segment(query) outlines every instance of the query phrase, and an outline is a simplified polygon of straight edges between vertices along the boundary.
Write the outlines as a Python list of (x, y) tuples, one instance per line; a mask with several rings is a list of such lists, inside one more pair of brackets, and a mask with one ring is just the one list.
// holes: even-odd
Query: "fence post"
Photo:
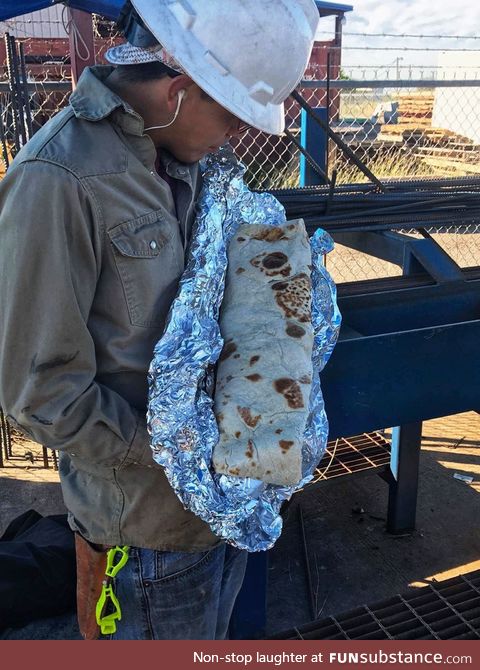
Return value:
[(95, 51), (92, 15), (81, 10), (69, 8), (71, 21), (69, 34), (70, 54), (72, 77), (72, 88), (75, 88), (79, 78), (85, 68), (95, 64)]
[[(300, 143), (311, 155), (319, 166), (325, 171), (326, 167), (327, 140), (325, 131), (306, 112), (303, 108), (301, 111), (301, 132)], [(320, 185), (326, 183), (321, 177), (309, 164), (303, 154), (300, 157), (300, 186)], [(316, 107), (314, 111), (326, 124), (328, 120), (328, 112), (326, 107)]]

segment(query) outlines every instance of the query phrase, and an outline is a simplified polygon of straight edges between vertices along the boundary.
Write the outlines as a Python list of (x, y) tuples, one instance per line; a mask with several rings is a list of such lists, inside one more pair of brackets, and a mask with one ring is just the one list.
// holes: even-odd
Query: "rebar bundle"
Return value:
[(324, 186), (272, 191), (285, 207), (288, 218), (303, 218), (310, 233), (320, 226), (329, 232), (370, 231), (424, 228), (436, 232), (451, 226), (464, 227), (480, 226), (480, 179), (475, 177), (464, 178), (409, 180), (390, 180), (383, 182), (384, 191), (380, 192), (371, 184), (352, 184), (339, 186), (334, 189)]

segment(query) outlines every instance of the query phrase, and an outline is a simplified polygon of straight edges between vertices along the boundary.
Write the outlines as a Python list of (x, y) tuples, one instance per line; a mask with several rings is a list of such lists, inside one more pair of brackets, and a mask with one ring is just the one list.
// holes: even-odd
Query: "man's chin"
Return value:
[(183, 163), (190, 164), (195, 163), (201, 160), (209, 151), (196, 152), (190, 151), (192, 152), (179, 152), (174, 154), (175, 158), (179, 161)]

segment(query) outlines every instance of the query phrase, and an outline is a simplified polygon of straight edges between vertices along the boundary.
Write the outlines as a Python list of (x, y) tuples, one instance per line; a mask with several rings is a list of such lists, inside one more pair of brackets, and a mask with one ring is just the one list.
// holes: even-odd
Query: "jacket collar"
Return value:
[[(143, 137), (143, 141), (147, 138), (143, 136), (144, 122), (141, 116), (126, 102), (108, 87), (104, 82), (114, 68), (110, 66), (94, 66), (85, 69), (82, 74), (74, 91), (70, 97), (70, 104), (76, 117), (94, 122), (99, 121), (111, 115), (114, 122), (126, 133)], [(164, 150), (160, 155), (160, 159), (167, 173), (171, 176), (191, 184), (193, 176), (199, 164), (183, 164), (176, 160), (168, 151)], [(156, 152), (149, 137), (148, 145), (135, 139), (135, 145), (137, 152), (141, 153), (145, 164), (151, 169), (155, 162)]]
[(70, 97), (70, 104), (77, 118), (93, 121), (100, 121), (119, 109), (116, 120), (118, 122), (118, 117), (124, 117), (126, 122), (121, 124), (128, 126), (124, 129), (140, 135), (143, 131), (143, 120), (133, 109), (104, 83), (114, 68), (110, 66), (93, 66), (85, 69), (80, 78), (76, 88)]

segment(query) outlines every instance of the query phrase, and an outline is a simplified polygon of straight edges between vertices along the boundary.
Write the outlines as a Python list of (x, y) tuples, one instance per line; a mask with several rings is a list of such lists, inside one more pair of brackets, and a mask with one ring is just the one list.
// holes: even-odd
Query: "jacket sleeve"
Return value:
[(39, 443), (88, 460), (100, 466), (115, 466), (130, 462), (154, 465), (150, 449), (145, 417), (114, 391), (96, 382), (96, 361), (95, 346), (88, 328), (88, 319), (100, 273), (103, 237), (98, 225), (95, 201), (75, 176), (58, 165), (36, 160), (11, 167), (0, 187), (0, 403), (9, 419)]

